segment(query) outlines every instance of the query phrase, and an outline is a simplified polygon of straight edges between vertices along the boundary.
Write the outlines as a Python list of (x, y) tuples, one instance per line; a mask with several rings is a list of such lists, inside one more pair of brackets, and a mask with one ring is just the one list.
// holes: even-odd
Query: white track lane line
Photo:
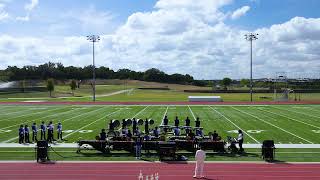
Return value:
[(263, 122), (279, 129), (298, 138), (303, 140), (309, 143), (314, 144), (314, 143), (297, 135), (286, 130), (278, 126), (271, 123), (260, 118), (256, 116), (246, 112), (233, 107), (230, 108), (232, 108), (239, 112), (244, 113), (242, 114), (246, 114), (259, 120)]
[(288, 116), (284, 115), (280, 113), (276, 113), (266, 110), (259, 109), (259, 110), (264, 111), (268, 113), (284, 117), (291, 120), (301, 123), (306, 125), (320, 129), (320, 127), (318, 126), (314, 126), (316, 125), (311, 124), (298, 120), (295, 119)]
[(122, 110), (123, 109), (120, 109), (118, 110), (108, 114), (103, 117), (96, 120), (78, 129), (64, 136), (64, 138), (66, 138), (75, 133), (78, 132), (83, 129), (103, 119), (104, 119), (109, 116), (118, 112)]
[(223, 117), (236, 127), (238, 128), (236, 129), (239, 129), (243, 131), (246, 135), (255, 141), (255, 142), (260, 144), (260, 142), (253, 137), (240, 127), (233, 122), (223, 114), (218, 111), (210, 106), (210, 108)]

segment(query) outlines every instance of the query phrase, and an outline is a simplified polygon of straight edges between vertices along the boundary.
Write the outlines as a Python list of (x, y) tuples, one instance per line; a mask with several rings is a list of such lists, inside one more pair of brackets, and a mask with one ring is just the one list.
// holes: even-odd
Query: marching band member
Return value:
[(137, 127), (137, 122), (135, 118), (133, 118), (132, 123), (133, 128), (132, 131), (133, 135), (135, 135)]
[(179, 136), (180, 135), (180, 131), (179, 127), (175, 127), (174, 130), (174, 134), (175, 136)]
[(163, 120), (163, 125), (167, 126), (168, 124), (168, 120), (169, 122), (167, 115), (166, 115)]
[(145, 121), (145, 134), (149, 134), (149, 123), (147, 118)]
[(190, 120), (188, 116), (185, 121), (186, 126), (190, 126)]
[(155, 127), (154, 131), (153, 129), (153, 133), (155, 137), (159, 137), (160, 133), (160, 129), (158, 127)]
[(203, 132), (202, 129), (198, 128), (197, 130), (196, 128), (196, 136), (198, 136), (202, 137), (203, 136)]
[(107, 136), (106, 131), (105, 133), (105, 129), (102, 129), (100, 134), (100, 138), (99, 136), (100, 140), (106, 140)]
[(24, 129), (23, 125), (20, 125), (19, 132), (19, 144), (25, 143), (24, 142)]
[(200, 127), (200, 121), (199, 117), (197, 117), (195, 122), (196, 126), (194, 127), (198, 127), (196, 128)]
[(57, 126), (57, 139), (60, 140), (58, 139), (63, 140), (62, 135), (62, 125), (60, 121)]
[(242, 148), (243, 140), (243, 134), (242, 130), (238, 130), (238, 138), (237, 138), (239, 145), (239, 149), (240, 147), (239, 151), (242, 152), (244, 151), (243, 146)]
[(37, 138), (37, 130), (38, 132), (37, 127), (35, 121), (32, 126), (32, 142), (37, 142), (38, 141)]
[(46, 126), (44, 121), (42, 121), (42, 123), (40, 127), (41, 133), (41, 140), (46, 140)]
[(176, 115), (175, 122), (175, 126), (178, 127), (179, 125), (179, 120), (177, 116)]
[(25, 125), (24, 132), (25, 143), (30, 143), (29, 133), (29, 129), (28, 125)]
[(50, 121), (48, 127), (47, 125), (48, 130), (48, 134), (47, 141), (51, 143), (54, 141), (53, 133), (54, 129), (54, 126), (52, 121)]

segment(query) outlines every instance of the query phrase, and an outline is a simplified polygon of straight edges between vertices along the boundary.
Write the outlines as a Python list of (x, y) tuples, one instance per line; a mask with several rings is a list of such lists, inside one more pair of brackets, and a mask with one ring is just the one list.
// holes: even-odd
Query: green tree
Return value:
[(222, 82), (221, 80), (221, 85), (223, 86), (226, 91), (227, 89), (227, 87), (231, 85), (232, 81), (230, 78), (226, 77), (227, 78), (223, 78)]
[(52, 91), (54, 91), (54, 79), (48, 79), (47, 82), (47, 89), (49, 92), (51, 98), (52, 96)]
[(240, 86), (247, 87), (248, 87), (250, 83), (251, 82), (247, 79), (241, 79), (240, 84), (242, 85)]
[(74, 95), (74, 90), (76, 89), (77, 85), (76, 80), (73, 79), (70, 83), (70, 88), (72, 92), (73, 97)]

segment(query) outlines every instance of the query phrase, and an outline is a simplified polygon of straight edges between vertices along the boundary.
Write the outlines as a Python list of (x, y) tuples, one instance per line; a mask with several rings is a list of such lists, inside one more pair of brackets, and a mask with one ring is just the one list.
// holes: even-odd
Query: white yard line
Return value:
[(118, 110), (108, 114), (107, 115), (92, 122), (74, 131), (64, 136), (64, 138), (66, 138), (75, 133), (93, 124), (109, 116), (118, 112), (122, 110), (123, 109), (120, 109)]
[[(53, 117), (61, 115), (61, 114), (70, 113), (70, 111), (80, 110), (78, 109), (72, 109), (70, 110), (58, 113), (45, 116), (44, 116), (40, 118), (35, 119), (23, 122), (23, 124), (33, 121), (35, 121), (45, 118), (49, 117)], [(21, 125), (21, 121), (20, 123), (13, 125), (2, 128), (0, 130), (7, 129), (12, 127)], [(81, 109), (83, 109), (82, 107)]]
[(232, 108), (239, 112), (244, 113), (242, 114), (246, 114), (259, 120), (263, 122), (279, 129), (298, 138), (303, 140), (309, 143), (314, 144), (314, 143), (297, 135), (286, 130), (278, 126), (271, 123), (260, 118), (256, 116), (246, 112), (233, 107), (230, 108)]
[(131, 118), (132, 119), (136, 117), (148, 108), (150, 106), (146, 106), (145, 108), (140, 111)]
[(195, 121), (196, 119), (196, 118), (194, 114), (189, 105), (188, 106), (189, 110), (191, 113), (194, 119)]
[(58, 108), (51, 109), (38, 112), (31, 113), (29, 114), (25, 114), (18, 116), (13, 117), (11, 118), (1, 119), (0, 121), (5, 121), (17, 118), (28, 116), (32, 116), (36, 114), (40, 114), (45, 113), (59, 109), (64, 109), (62, 107), (58, 107)]
[(223, 117), (236, 127), (238, 128), (236, 129), (239, 129), (243, 131), (243, 133), (244, 133), (249, 137), (255, 141), (257, 143), (261, 143), (253, 137), (240, 127), (233, 122), (223, 114), (218, 111), (210, 106), (210, 108)]
[(297, 120), (288, 116), (284, 115), (280, 113), (275, 113), (267, 110), (259, 109), (259, 110), (263, 111), (276, 115), (281, 116), (294, 121), (307, 125), (313, 127), (320, 129), (320, 127), (318, 126), (313, 125), (299, 120)]
[(167, 106), (164, 114), (162, 118), (161, 125), (163, 125), (163, 120), (167, 114), (167, 113), (169, 106)]
[(320, 117), (318, 116), (316, 116), (304, 113), (296, 111), (292, 111), (287, 109), (278, 108), (274, 106), (272, 106), (270, 107), (280, 110), (284, 111), (283, 110), (294, 113), (300, 114), (306, 116), (312, 117), (320, 119)]
[[(75, 118), (82, 116), (86, 114), (89, 114), (94, 112), (105, 108), (105, 107), (101, 108), (100, 108), (96, 110), (87, 112), (82, 114), (80, 114), (76, 116), (74, 116), (72, 117), (61, 121), (62, 123)], [(18, 137), (14, 137), (14, 138), (9, 139), (2, 142), (3, 143), (7, 143), (12, 141), (18, 139)]]

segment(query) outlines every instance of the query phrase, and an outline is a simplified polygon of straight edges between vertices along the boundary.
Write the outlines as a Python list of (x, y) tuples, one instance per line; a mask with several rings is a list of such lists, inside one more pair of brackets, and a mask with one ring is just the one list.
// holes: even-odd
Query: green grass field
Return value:
[[(27, 124), (30, 126), (35, 121), (39, 126), (41, 121), (45, 121), (47, 123), (52, 120), (55, 124), (62, 121), (64, 132), (64, 137), (70, 142), (75, 142), (80, 139), (94, 139), (101, 129), (107, 127), (107, 121), (114, 119), (132, 118), (134, 117), (143, 119), (147, 118), (151, 118), (155, 120), (155, 124), (159, 124), (166, 113), (172, 125), (174, 117), (177, 116), (183, 121), (179, 122), (184, 124), (184, 120), (188, 115), (192, 120), (199, 116), (202, 121), (202, 125), (206, 134), (215, 130), (225, 139), (228, 136), (234, 136), (238, 135), (234, 131), (241, 128), (245, 131), (245, 143), (257, 144), (266, 139), (273, 139), (276, 143), (283, 144), (320, 144), (320, 140), (319, 136), (320, 130), (320, 105), (285, 105), (241, 106), (128, 106), (68, 105), (30, 105), (26, 106), (18, 105), (1, 105), (0, 114), (0, 142), (17, 142), (18, 127), (22, 124)], [(195, 121), (192, 121), (192, 127)]]
[[(217, 130), (224, 140), (228, 136), (237, 137), (236, 129), (243, 129), (245, 133), (245, 144), (260, 144), (263, 140), (272, 139), (278, 144), (304, 144), (305, 147), (309, 144), (320, 144), (320, 105), (275, 105), (229, 106), (225, 105), (207, 106), (203, 105), (195, 106), (118, 106), (94, 105), (0, 105), (0, 143), (12, 143), (18, 141), (17, 133), (19, 125), (31, 125), (34, 121), (39, 125), (41, 121), (48, 122), (52, 120), (55, 124), (60, 121), (63, 125), (65, 139), (67, 139), (66, 143), (72, 143), (78, 140), (85, 139), (89, 140), (94, 138), (102, 128), (106, 128), (108, 122), (113, 119), (134, 118), (151, 118), (155, 120), (155, 125), (159, 125), (165, 113), (168, 115), (170, 124), (173, 124), (173, 120), (175, 116), (179, 117), (182, 124), (187, 116), (194, 120), (196, 117), (200, 117), (206, 135), (213, 130)], [(112, 156), (106, 156), (93, 151), (76, 154), (74, 148), (56, 148), (57, 154), (51, 151), (51, 157), (56, 160), (90, 160), (117, 161), (134, 160), (133, 156), (126, 153), (117, 153)], [(278, 161), (320, 162), (320, 149), (314, 149), (306, 148), (304, 149), (278, 149), (276, 157)], [(27, 148), (0, 148), (0, 160), (34, 160), (34, 151), (31, 147)], [(247, 149), (246, 154), (240, 156), (236, 155), (222, 155), (209, 153), (207, 160), (218, 161), (261, 161), (260, 153), (260, 149)], [(150, 157), (144, 157), (144, 160), (152, 161), (158, 159), (156, 153)], [(194, 155), (191, 153), (184, 153), (185, 156), (192, 160)], [(191, 126), (195, 124), (193, 120)]]

